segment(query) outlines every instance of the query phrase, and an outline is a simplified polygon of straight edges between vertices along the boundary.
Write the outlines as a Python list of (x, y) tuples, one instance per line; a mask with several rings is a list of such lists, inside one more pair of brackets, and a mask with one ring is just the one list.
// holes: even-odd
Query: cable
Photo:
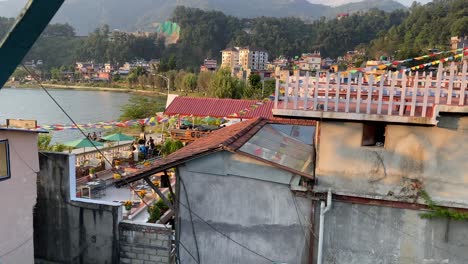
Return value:
[[(82, 130), (74, 120), (55, 99), (42, 84), (40, 80), (37, 78), (36, 74), (32, 72), (23, 64), (21, 64), (25, 71), (29, 73), (33, 78), (33, 79), (37, 81), (40, 86), (44, 91), (59, 108), (75, 126), (81, 133), (86, 139), (87, 137), (86, 133)], [(101, 150), (97, 148), (93, 141), (89, 140), (90, 142), (96, 150), (112, 167), (113, 171), (120, 175), (123, 180), (124, 180), (131, 190), (133, 192), (139, 197), (139, 193), (129, 184), (127, 179), (117, 170), (115, 168), (109, 160), (102, 152)], [(144, 199), (140, 199), (148, 208), (149, 206)]]
[(205, 220), (197, 214), (188, 208), (188, 206), (183, 203), (179, 200), (178, 202), (188, 210), (192, 213), (203, 222), (208, 226), (218, 233), (220, 234), (232, 242), (243, 248), (248, 251), (272, 263), (276, 262), (275, 261), (253, 250), (242, 244), (231, 238), (231, 237), (219, 230), (211, 224)]
[(10, 254), (14, 252), (22, 247), (27, 243), (33, 239), (35, 237), (33, 236), (30, 237), (20, 244), (12, 249), (1, 255), (0, 254), (0, 258), (1, 258)]
[(189, 209), (189, 213), (192, 230), (192, 233), (194, 238), (197, 254), (198, 263), (200, 263), (200, 259), (199, 248), (197, 239), (194, 225), (190, 203), (188, 197), (188, 195), (185, 184), (181, 177), (179, 177), (180, 182), (181, 181), (185, 194), (186, 199)]
[[(296, 202), (294, 198), (294, 194), (291, 190), (290, 194), (291, 193), (292, 200), (295, 207), (296, 212), (298, 219), (300, 225), (302, 230), (304, 231), (304, 235), (305, 243), (309, 243), (307, 244), (311, 243), (309, 242), (306, 230), (304, 230), (304, 226), (305, 227), (302, 223), (301, 218), (299, 214), (298, 207)], [(309, 229), (308, 227), (307, 229)]]
[[(179, 243), (183, 248), (193, 259), (196, 263), (200, 264), (199, 260), (198, 262), (197, 260), (191, 253), (183, 244), (180, 240)], [(180, 262), (180, 259), (179, 260)]]
[(11, 145), (11, 148), (19, 158), (24, 164), (25, 165), (34, 173), (37, 175), (39, 172), (40, 171), (35, 171), (24, 159), (16, 150), (13, 144), (9, 144), (8, 146), (10, 147)]
[[(239, 246), (252, 253), (270, 262), (276, 262), (271, 259), (247, 247), (233, 239), (216, 228), (190, 209), (190, 208), (179, 200), (179, 203), (187, 209), (188, 209), (190, 213), (194, 215), (204, 222), (204, 223), (217, 232)], [(37, 78), (37, 76), (33, 73), (23, 64), (21, 64), (25, 70), (27, 72), (35, 79), (44, 91), (68, 118), (77, 128), (81, 133), (86, 138), (86, 133), (84, 132), (67, 112), (47, 90)], [(90, 140), (91, 143), (96, 150), (108, 163), (112, 165), (112, 164), (96, 145)], [(138, 193), (133, 188), (128, 182), (127, 178), (122, 177), (122, 178), (134, 193)], [(121, 175), (119, 171), (115, 169), (113, 165), (112, 168), (120, 175)], [(148, 204), (142, 199), (142, 200), (148, 207)]]

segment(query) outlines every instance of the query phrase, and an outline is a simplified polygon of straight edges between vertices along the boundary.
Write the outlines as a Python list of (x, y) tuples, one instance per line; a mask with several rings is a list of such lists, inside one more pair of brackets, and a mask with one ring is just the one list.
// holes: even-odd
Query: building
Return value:
[(200, 72), (208, 71), (209, 72), (215, 72), (217, 69), (217, 60), (207, 59), (205, 59), (203, 65), (201, 65), (200, 70)]
[(460, 37), (454, 36), (456, 37), (451, 37), (451, 49), (453, 50), (465, 48), (468, 48), (468, 36)]
[(214, 132), (209, 136), (196, 141), (154, 164), (144, 172), (116, 183), (119, 187), (142, 178), (146, 175), (176, 167), (178, 183), (177, 190), (180, 195), (178, 200), (177, 239), (187, 250), (180, 250), (179, 256), (181, 263), (218, 263), (309, 263), (310, 248), (314, 243), (313, 235), (307, 224), (311, 219), (313, 203), (303, 196), (306, 183), (313, 181), (313, 163), (314, 157), (313, 146), (314, 122), (289, 120), (285, 123), (258, 118), (226, 127)]
[[(362, 79), (355, 83), (340, 83), (342, 89), (335, 84), (326, 83), (318, 89), (306, 88), (306, 82), (297, 84), (290, 81), (289, 96), (277, 96), (273, 112), (274, 116), (318, 121), (315, 136), (315, 180), (311, 196), (321, 200), (315, 204), (315, 215), (311, 225), (320, 242), (313, 249), (314, 258), (327, 263), (465, 263), (468, 256), (465, 245), (468, 234), (468, 222), (455, 220), (454, 215), (463, 215), (466, 220), (468, 209), (468, 163), (466, 163), (468, 140), (467, 73), (468, 64), (465, 60), (464, 66), (451, 64), (449, 72), (445, 73), (442, 64), (433, 79), (413, 72), (413, 77), (392, 75), (378, 83), (362, 85)], [(440, 85), (449, 79), (454, 80), (448, 86)]]
[(337, 17), (338, 20), (340, 20), (346, 17), (349, 17), (349, 13), (338, 13), (336, 17)]
[(227, 67), (231, 69), (238, 67), (239, 63), (239, 48), (237, 47), (230, 47), (232, 48), (228, 48), (221, 51), (222, 53), (222, 61), (221, 66), (223, 67)]
[(299, 70), (308, 71), (319, 71), (321, 67), (321, 64), (322, 60), (320, 54), (320, 52), (315, 52), (313, 53), (304, 53), (300, 58), (300, 59), (294, 62), (296, 66), (297, 66)]
[(170, 116), (177, 116), (181, 118), (188, 116), (203, 117), (225, 118), (232, 119), (250, 119), (258, 117), (271, 118), (272, 116), (271, 110), (273, 106), (273, 102), (270, 101), (266, 102), (259, 102), (255, 100), (226, 99), (197, 97), (189, 97), (179, 96), (174, 98), (174, 99), (165, 110), (164, 114)]
[(239, 49), (239, 63), (240, 67), (244, 70), (265, 70), (268, 62), (268, 53), (266, 50), (247, 46)]
[[(10, 123), (8, 127), (4, 126), (0, 127), (0, 198), (3, 202), (2, 216), (0, 218), (0, 237), (4, 238), (0, 243), (0, 263), (34, 263), (33, 222), (33, 209), (36, 203), (37, 187), (36, 188), (37, 176), (39, 169), (39, 162), (37, 144), (39, 131), (35, 129), (36, 121), (16, 121), (13, 125), (10, 119), (7, 123)], [(26, 122), (30, 125), (24, 126)]]

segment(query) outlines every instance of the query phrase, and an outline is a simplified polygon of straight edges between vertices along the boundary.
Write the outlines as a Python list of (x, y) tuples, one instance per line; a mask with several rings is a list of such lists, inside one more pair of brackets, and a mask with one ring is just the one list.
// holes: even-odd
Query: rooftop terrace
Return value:
[(407, 74), (396, 72), (387, 72), (382, 75), (360, 74), (355, 78), (347, 78), (342, 74), (338, 73), (334, 75), (328, 73), (322, 76), (310, 76), (308, 71), (305, 76), (300, 76), (298, 72), (293, 76), (289, 76), (284, 84), (277, 80), (273, 112), (274, 116), (297, 117), (315, 119), (332, 119), (377, 121), (401, 123), (409, 123), (427, 125), (436, 125), (439, 112), (447, 112), (468, 113), (468, 107), (466, 100), (468, 94), (467, 83), (467, 60), (461, 65), (451, 64), (448, 73), (440, 64), (437, 72)]

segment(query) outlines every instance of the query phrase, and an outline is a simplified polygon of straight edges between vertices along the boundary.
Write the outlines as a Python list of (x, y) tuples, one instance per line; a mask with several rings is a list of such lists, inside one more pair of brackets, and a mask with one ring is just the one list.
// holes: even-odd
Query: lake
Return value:
[[(93, 123), (103, 121), (109, 121), (117, 119), (120, 115), (121, 106), (128, 102), (130, 95), (126, 93), (75, 90), (53, 89), (48, 89), (50, 93), (77, 123)], [(0, 124), (5, 124), (7, 118), (18, 119), (30, 119), (37, 120), (39, 125), (66, 124), (72, 124), (61, 110), (55, 104), (42, 89), (10, 88), (2, 88), (0, 91)], [(52, 131), (53, 142), (64, 142), (82, 138), (81, 133), (76, 130)]]

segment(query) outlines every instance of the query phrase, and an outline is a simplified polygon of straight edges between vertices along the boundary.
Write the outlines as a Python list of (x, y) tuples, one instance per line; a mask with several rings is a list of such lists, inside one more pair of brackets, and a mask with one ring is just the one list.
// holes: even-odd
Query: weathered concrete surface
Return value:
[(425, 127), (419, 126), (387, 125), (385, 147), (361, 147), (363, 123), (339, 122), (332, 122), (326, 121), (320, 122), (320, 138), (317, 144), (317, 156), (316, 175), (318, 183), (316, 191), (324, 191), (331, 187), (333, 192), (355, 196), (369, 196), (377, 198), (414, 201), (417, 191), (411, 187), (422, 182), (422, 186), (434, 200), (443, 205), (462, 207), (468, 207), (468, 124), (468, 117), (440, 117), (441, 127)]
[[(186, 197), (188, 197), (192, 211), (208, 222), (217, 229), (254, 251), (270, 259), (280, 263), (297, 264), (307, 263), (309, 252), (309, 230), (307, 225), (310, 220), (312, 201), (296, 197), (298, 208), (297, 212), (289, 184), (293, 174), (235, 154), (224, 152), (220, 152), (188, 162), (185, 166), (180, 166), (178, 172), (186, 186), (187, 196), (182, 185), (178, 186), (181, 201), (180, 210), (180, 241), (188, 248), (192, 255), (197, 256), (197, 252), (192, 231)], [(272, 263), (252, 253), (236, 244), (214, 230), (193, 214), (196, 239), (198, 243), (201, 263), (217, 263), (221, 264), (242, 263)], [(193, 259), (185, 250), (180, 248), (181, 263), (196, 263)]]
[(0, 216), (0, 263), (32, 263), (34, 259), (33, 237), (33, 216), (32, 211), (36, 201), (36, 184), (37, 176), (36, 174), (39, 170), (39, 162), (37, 154), (37, 134), (32, 132), (10, 131), (2, 131), (0, 133), (0, 140), (8, 140), (9, 144), (10, 166), (11, 178), (0, 181), (0, 198), (2, 205)]
[(118, 226), (120, 206), (113, 206), (101, 204), (70, 201), (70, 164), (69, 160), (75, 157), (64, 154), (54, 153), (45, 153), (40, 155), (40, 174), (38, 178), (38, 190), (37, 205), (34, 211), (34, 234), (35, 256), (37, 263), (119, 263), (119, 244), (118, 239), (119, 231)]
[(163, 225), (147, 223), (143, 224), (141, 223), (137, 224), (130, 221), (122, 221), (119, 225), (120, 255), (120, 263), (124, 264), (139, 263), (168, 264), (170, 263), (171, 242), (172, 238), (172, 231), (170, 226), (167, 227)]
[[(331, 210), (325, 215), (324, 246), (324, 264), (440, 264), (461, 264), (468, 263), (468, 222), (443, 219), (428, 220), (420, 218), (420, 211), (383, 207), (352, 204), (348, 203), (334, 202)], [(319, 223), (319, 207), (317, 206), (316, 223)], [(318, 234), (319, 225), (315, 224), (315, 230)]]

